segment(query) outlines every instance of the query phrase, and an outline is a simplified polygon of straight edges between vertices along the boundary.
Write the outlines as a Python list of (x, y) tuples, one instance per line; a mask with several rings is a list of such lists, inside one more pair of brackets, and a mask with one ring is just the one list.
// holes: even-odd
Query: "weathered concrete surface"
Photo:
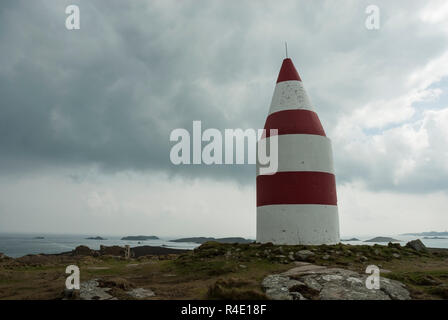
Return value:
[(270, 299), (275, 300), (294, 300), (298, 297), (299, 299), (304, 298), (300, 294), (296, 296), (293, 292), (289, 291), (295, 286), (303, 284), (296, 280), (294, 280), (286, 276), (280, 275), (270, 275), (263, 279), (262, 285), (264, 289), (265, 287), (266, 294)]
[(403, 284), (397, 281), (380, 277), (380, 289), (367, 289), (366, 284), (367, 274), (362, 274), (349, 270), (338, 268), (330, 268), (309, 264), (302, 264), (281, 274), (267, 276), (263, 281), (262, 284), (266, 294), (270, 299), (277, 300), (301, 300), (305, 299), (322, 300), (406, 300), (410, 299), (409, 293)]
[[(81, 283), (79, 293), (79, 298), (83, 300), (118, 300), (110, 292), (112, 287), (121, 289), (126, 293), (133, 298), (138, 299), (142, 299), (155, 296), (155, 294), (152, 290), (143, 288), (133, 288), (132, 289), (133, 285), (124, 279), (119, 278), (109, 279), (110, 280), (95, 279), (87, 281)], [(65, 295), (67, 299), (71, 299), (75, 298), (73, 294), (69, 292), (66, 292)]]
[(110, 300), (114, 297), (107, 292), (112, 288), (103, 288), (99, 286), (99, 283), (97, 279), (93, 279), (85, 282), (82, 282), (80, 286), (80, 299), (85, 300)]

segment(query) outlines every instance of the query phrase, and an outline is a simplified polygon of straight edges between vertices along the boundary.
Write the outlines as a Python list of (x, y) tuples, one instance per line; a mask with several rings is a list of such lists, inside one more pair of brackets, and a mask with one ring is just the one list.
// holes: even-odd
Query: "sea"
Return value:
[[(403, 246), (408, 242), (413, 240), (420, 239), (426, 247), (431, 248), (448, 248), (448, 236), (438, 236), (444, 239), (427, 239), (423, 236), (403, 235), (380, 235), (378, 236), (384, 237), (389, 237), (399, 241), (391, 241), (395, 243), (399, 243)], [(366, 242), (364, 241), (372, 239), (376, 237), (379, 235), (370, 235), (371, 236), (345, 236), (341, 237), (341, 242), (345, 244), (356, 245), (375, 245), (373, 244), (387, 245), (387, 242)], [(348, 239), (352, 239), (350, 238), (355, 238), (360, 241), (342, 241)], [(429, 238), (433, 238), (433, 236), (429, 236)]]
[[(71, 251), (80, 245), (85, 245), (92, 249), (99, 249), (101, 245), (109, 246), (116, 245), (122, 246), (129, 245), (132, 247), (145, 245), (179, 249), (183, 249), (192, 250), (200, 245), (196, 243), (186, 242), (173, 242), (169, 241), (182, 237), (162, 238), (155, 240), (135, 241), (121, 240), (122, 236), (100, 236), (107, 240), (99, 240), (85, 239), (89, 237), (94, 237), (97, 235), (77, 235), (31, 234), (16, 234), (0, 233), (0, 253), (4, 253), (7, 256), (16, 258), (30, 254), (53, 254)], [(396, 240), (403, 245), (412, 240), (419, 239), (428, 247), (437, 248), (448, 248), (448, 237), (442, 237), (445, 239), (425, 239), (421, 236), (397, 235), (385, 235)], [(377, 236), (342, 236), (341, 239), (347, 239), (356, 238), (360, 241), (342, 241), (342, 243), (353, 245), (373, 245), (377, 242), (363, 242)], [(388, 243), (376, 243), (385, 245)]]
[(80, 245), (85, 245), (92, 249), (98, 250), (101, 245), (109, 246), (116, 245), (121, 246), (130, 245), (131, 247), (147, 245), (177, 249), (187, 249), (191, 250), (199, 246), (200, 244), (188, 242), (173, 242), (169, 241), (179, 238), (161, 238), (157, 240), (141, 240), (137, 241), (127, 240), (121, 240), (122, 236), (101, 236), (104, 240), (99, 240), (85, 239), (89, 237), (96, 237), (96, 235), (70, 235), (40, 234), (14, 234), (0, 233), (0, 252), (7, 256), (15, 258), (31, 254), (53, 254), (71, 251)]

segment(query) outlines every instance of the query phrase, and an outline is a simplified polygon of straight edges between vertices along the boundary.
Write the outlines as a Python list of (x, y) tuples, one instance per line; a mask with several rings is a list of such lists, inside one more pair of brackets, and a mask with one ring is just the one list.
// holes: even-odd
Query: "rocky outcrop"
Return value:
[(263, 280), (262, 285), (266, 294), (270, 299), (277, 300), (304, 300), (308, 299), (315, 300), (406, 300), (410, 299), (409, 293), (403, 284), (397, 281), (380, 277), (380, 290), (368, 289), (366, 286), (367, 274), (362, 274), (349, 270), (338, 268), (329, 268), (301, 262), (296, 267), (281, 274), (269, 275)]
[(265, 290), (265, 293), (267, 297), (273, 300), (306, 300), (299, 292), (294, 291), (294, 287), (302, 284), (302, 283), (289, 277), (282, 275), (270, 275), (263, 279), (262, 285)]
[[(170, 256), (188, 252), (190, 251), (188, 250), (167, 248), (163, 247), (147, 246), (140, 246), (136, 247), (130, 248), (130, 253), (132, 258), (138, 258), (146, 256), (163, 256), (167, 259), (174, 258)], [(86, 246), (82, 245), (75, 248), (71, 253), (71, 255), (76, 256), (94, 256), (94, 257), (107, 255), (108, 256), (121, 257), (125, 257), (125, 253), (126, 249), (120, 246), (108, 246), (100, 245), (100, 250), (93, 250)]]
[(428, 250), (427, 249), (426, 247), (420, 239), (415, 239), (417, 240), (413, 240), (407, 243), (406, 246), (407, 247), (419, 252), (424, 251)]
[(137, 246), (139, 247), (134, 247), (130, 249), (131, 251), (131, 256), (135, 258), (138, 258), (143, 256), (160, 255), (158, 256), (164, 255), (179, 254), (188, 252), (188, 250), (179, 249), (175, 249), (163, 247), (147, 246)]
[(307, 261), (311, 260), (311, 256), (312, 258), (315, 254), (312, 251), (308, 250), (300, 250), (295, 253), (295, 258), (300, 261)]
[(82, 245), (81, 245), (77, 247), (71, 253), (75, 256), (93, 256), (95, 251), (86, 246)]
[(125, 249), (124, 247), (116, 246), (107, 246), (101, 245), (99, 251), (101, 255), (121, 256), (124, 257), (125, 255)]
[(82, 282), (80, 286), (80, 294), (79, 292), (80, 299), (85, 300), (110, 300), (114, 298), (114, 297), (107, 292), (111, 290), (111, 288), (104, 287), (100, 287), (100, 285), (97, 279), (93, 279), (85, 282)]
[(135, 299), (143, 299), (155, 296), (155, 294), (152, 290), (143, 288), (134, 288), (133, 284), (122, 278), (114, 278), (106, 280), (96, 279), (86, 281), (81, 283), (79, 293), (75, 291), (64, 291), (65, 299), (97, 300), (119, 300), (116, 296), (117, 291), (126, 294)]

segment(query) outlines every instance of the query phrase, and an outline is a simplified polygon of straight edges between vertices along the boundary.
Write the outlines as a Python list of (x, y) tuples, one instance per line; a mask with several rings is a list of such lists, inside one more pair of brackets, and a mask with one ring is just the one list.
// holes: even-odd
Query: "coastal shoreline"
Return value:
[[(193, 250), (179, 250), (161, 247), (139, 246), (130, 248), (130, 254), (121, 246), (102, 247), (98, 251), (82, 245), (66, 253), (28, 255), (18, 258), (0, 257), (0, 299), (95, 299), (96, 294), (102, 299), (194, 299), (277, 299), (296, 300), (311, 299), (324, 300), (330, 297), (343, 300), (355, 298), (366, 299), (448, 299), (448, 265), (448, 249), (427, 248), (418, 239), (403, 246), (397, 242), (384, 245), (350, 245), (344, 244), (311, 246), (299, 245), (295, 246), (252, 243), (247, 244), (207, 242)], [(351, 287), (351, 280), (363, 284), (367, 275), (366, 268), (372, 265), (377, 266), (388, 293), (366, 291), (364, 286)], [(65, 268), (70, 265), (79, 266), (82, 291), (76, 292), (64, 290), (67, 276)], [(307, 287), (306, 283), (314, 283), (321, 282), (329, 289)], [(291, 283), (291, 290), (284, 292), (283, 283)], [(299, 277), (304, 285), (296, 286)], [(310, 275), (314, 281), (308, 282)]]

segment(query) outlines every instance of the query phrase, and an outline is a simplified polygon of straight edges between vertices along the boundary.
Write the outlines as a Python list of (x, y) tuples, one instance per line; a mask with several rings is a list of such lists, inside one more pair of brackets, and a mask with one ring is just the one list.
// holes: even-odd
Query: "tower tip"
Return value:
[(285, 81), (290, 81), (292, 80), (301, 81), (301, 79), (291, 59), (287, 57), (283, 60), (283, 62), (278, 76), (277, 83)]

